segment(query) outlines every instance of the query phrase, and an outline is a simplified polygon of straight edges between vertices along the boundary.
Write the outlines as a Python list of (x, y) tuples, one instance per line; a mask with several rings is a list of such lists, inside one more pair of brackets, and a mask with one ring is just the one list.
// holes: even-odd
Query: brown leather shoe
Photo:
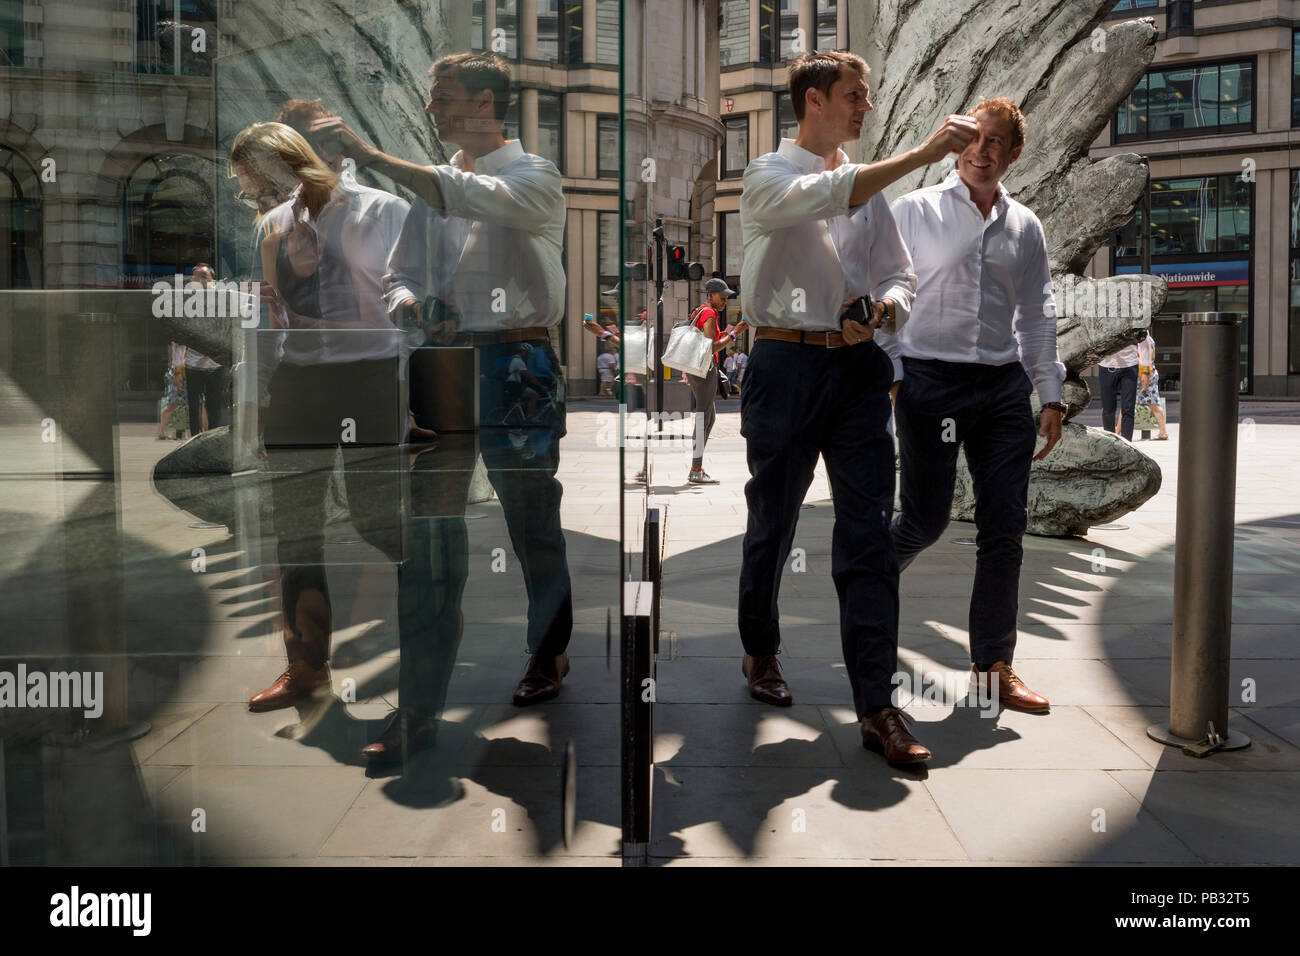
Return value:
[(305, 700), (331, 684), (328, 662), (331, 633), (331, 611), (328, 596), (318, 588), (308, 587), (299, 592), (294, 609), (294, 622), (284, 621), (283, 634), (288, 665), (280, 677), (267, 688), (249, 699), (250, 712), (263, 712), (284, 708)]
[(931, 752), (912, 736), (907, 726), (911, 719), (902, 711), (893, 707), (887, 707), (876, 714), (865, 718), (861, 722), (861, 733), (864, 748), (872, 750), (883, 755), (888, 763), (894, 766), (907, 767), (923, 763), (931, 757)]
[(552, 658), (541, 658), (536, 654), (531, 657), (525, 673), (517, 685), (513, 697), (513, 703), (519, 707), (538, 703), (554, 698), (558, 693), (562, 680), (569, 673), (570, 667), (567, 654), (562, 653)]
[(433, 747), (436, 741), (436, 721), (409, 708), (395, 711), (376, 740), (362, 749), (361, 755), (371, 763), (406, 762), (411, 755)]
[(279, 678), (267, 688), (249, 699), (249, 712), (264, 712), (284, 708), (309, 698), (324, 688), (328, 689), (331, 681), (328, 665), (323, 665), (319, 668), (313, 668), (302, 660), (293, 660)]
[(742, 672), (747, 679), (751, 697), (762, 702), (782, 707), (791, 706), (793, 702), (791, 691), (780, 671), (776, 655), (753, 656), (746, 654), (742, 661)]
[(972, 680), (982, 681), (980, 687), (987, 698), (987, 685), (988, 675), (996, 672), (999, 702), (1004, 706), (1031, 713), (1047, 713), (1050, 709), (1050, 701), (1029, 689), (1006, 661), (998, 661), (987, 671), (980, 671), (978, 667), (973, 665)]

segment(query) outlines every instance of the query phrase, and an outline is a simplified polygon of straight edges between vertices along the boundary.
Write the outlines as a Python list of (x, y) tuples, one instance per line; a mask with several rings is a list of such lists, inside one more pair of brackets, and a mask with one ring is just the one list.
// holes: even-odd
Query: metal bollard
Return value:
[(1240, 313), (1184, 313), (1183, 320), (1174, 582), (1174, 613), (1169, 722), (1148, 727), (1148, 736), (1163, 743), (1180, 745), (1199, 757), (1216, 750), (1236, 750), (1250, 745), (1248, 736), (1228, 729), (1228, 703), (1232, 601), (1233, 543), (1238, 418)]

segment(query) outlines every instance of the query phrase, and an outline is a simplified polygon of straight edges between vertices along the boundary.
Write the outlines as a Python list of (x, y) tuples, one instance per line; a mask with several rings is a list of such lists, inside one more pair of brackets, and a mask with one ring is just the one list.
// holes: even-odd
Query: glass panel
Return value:
[(726, 240), (724, 269), (726, 276), (737, 279), (740, 275), (743, 256), (743, 245), (741, 237), (739, 212), (728, 212), (723, 214), (724, 226)]
[(748, 142), (749, 136), (748, 116), (728, 118), (724, 122), (726, 133), (724, 152), (724, 169), (728, 178), (742, 174), (749, 160)]
[(560, 14), (562, 7), (562, 0), (535, 0), (537, 12), (537, 58), (545, 61), (560, 62)]
[(755, 0), (759, 5), (759, 49), (758, 62), (765, 64), (774, 64), (778, 49), (777, 39), (779, 30), (777, 0)]
[(0, 146), (0, 249), (6, 250), (6, 254), (0, 257), (0, 289), (37, 289), (43, 285), (43, 235), (42, 196), (35, 167), (14, 150)]
[(1152, 181), (1152, 235), (1154, 255), (1175, 255), (1193, 252), (1216, 252), (1217, 226), (1216, 198), (1217, 178), (1193, 178)]
[(1290, 261), (1290, 275), (1289, 296), (1290, 302), (1288, 328), (1288, 374), (1300, 374), (1300, 258), (1293, 257)]
[(1300, 125), (1300, 31), (1293, 31), (1292, 66), (1292, 127)]
[(600, 178), (617, 177), (619, 162), (619, 139), (618, 118), (614, 116), (599, 117), (597, 121), (597, 152), (598, 174)]
[(1116, 111), (1116, 136), (1143, 138), (1149, 135), (1176, 134), (1186, 131), (1206, 131), (1223, 127), (1239, 129), (1252, 123), (1253, 68), (1249, 61), (1224, 65), (1190, 66), (1152, 71)]
[[(0, 82), (15, 119), (0, 138), (0, 669), (65, 674), (60, 707), (0, 708), (0, 863), (74, 866), (326, 861), (330, 852), (392, 861), (465, 854), (465, 812), (482, 802), (484, 828), (470, 856), (499, 855), (496, 807), (522, 857), (547, 857), (561, 845), (562, 767), (572, 741), (582, 788), (576, 834), (590, 856), (614, 853), (616, 787), (610, 756), (619, 670), (605, 666), (605, 627), (621, 610), (620, 461), (615, 398), (597, 396), (604, 364), (581, 316), (619, 317), (621, 207), (593, 169), (562, 177), (564, 122), (590, 130), (603, 109), (601, 165), (623, 178), (613, 114), (619, 76), (592, 69), (573, 98), (553, 60), (504, 74), (497, 58), (441, 59), (498, 40), (506, 57), (518, 54), (515, 0), (285, 4), (267, 0), (49, 0), (0, 3)], [(493, 198), (489, 213), (467, 200), (467, 182)], [(536, 155), (518, 155), (521, 121)], [(208, 808), (207, 829), (192, 828), (194, 808)]]
[(1197, 127), (1211, 127), (1220, 125), (1219, 98), (1220, 82), (1220, 69), (1216, 66), (1196, 69), (1194, 82), (1191, 124)]
[(779, 148), (781, 139), (796, 139), (798, 132), (798, 123), (794, 115), (792, 99), (788, 93), (776, 93), (776, 125), (777, 141), (773, 148)]
[(518, 42), (519, 28), (517, 0), (495, 0), (496, 10), (494, 41), (490, 46), (491, 51), (497, 53), (510, 60), (517, 59), (520, 55)]
[(1251, 373), (1250, 366), (1251, 330), (1252, 321), (1250, 303), (1250, 288), (1247, 284), (1238, 286), (1225, 286), (1217, 288), (1217, 310), (1223, 312), (1237, 312), (1243, 315), (1240, 329), (1238, 370), (1239, 378), (1239, 390), (1245, 392), (1249, 390)]
[(563, 98), (560, 94), (538, 92), (538, 143), (537, 154), (551, 161), (564, 174), (563, 138)]
[(1290, 170), (1290, 244), (1292, 249), (1300, 249), (1300, 171)]
[(1148, 123), (1147, 108), (1149, 77), (1144, 76), (1132, 92), (1120, 106), (1116, 115), (1116, 132), (1118, 136), (1141, 134), (1146, 132)]
[[(779, 0), (780, 56), (782, 60), (790, 60), (800, 54), (794, 50), (796, 32), (799, 27), (799, 6), (800, 0)], [(802, 52), (807, 52), (809, 47), (808, 38), (805, 37)]]
[(619, 0), (596, 0), (596, 63), (617, 65), (619, 61)]
[(750, 43), (750, 5), (753, 0), (722, 0), (721, 8), (722, 16), (722, 24), (720, 32), (720, 65), (724, 67), (751, 62)]
[(1218, 193), (1218, 226), (1217, 249), (1222, 252), (1248, 252), (1251, 247), (1252, 226), (1251, 219), (1251, 199), (1254, 185), (1243, 181), (1240, 175), (1226, 175), (1220, 177)]
[(816, 49), (820, 51), (832, 50), (838, 48), (837, 23), (837, 0), (817, 0), (816, 29)]
[(1220, 78), (1218, 94), (1219, 102), (1219, 121), (1222, 125), (1245, 124), (1252, 122), (1253, 70), (1249, 64), (1231, 64), (1220, 67)]

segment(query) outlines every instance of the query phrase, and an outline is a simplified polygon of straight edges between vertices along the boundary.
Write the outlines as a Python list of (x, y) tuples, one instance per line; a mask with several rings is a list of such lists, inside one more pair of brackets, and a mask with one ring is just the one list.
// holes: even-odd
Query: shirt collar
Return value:
[[(475, 159), (474, 164), (474, 172), (486, 175), (494, 175), (499, 172), (512, 162), (525, 154), (520, 140), (508, 140), (503, 146)], [(458, 169), (463, 169), (464, 158), (462, 149), (455, 154), (449, 162)]]
[[(782, 139), (777, 151), (779, 155), (791, 162), (803, 171), (809, 173), (823, 172), (827, 169), (824, 157), (815, 154), (795, 144), (794, 140), (788, 139)], [(848, 162), (848, 155), (841, 149), (837, 148), (840, 166)]]
[[(961, 179), (956, 169), (953, 169), (941, 183), (940, 188), (944, 190), (956, 189), (958, 194), (967, 202), (974, 205), (971, 199), (969, 189)], [(1001, 216), (1005, 211), (1010, 197), (1003, 184), (999, 180), (994, 207)]]
[[(360, 186), (346, 170), (340, 177), (332, 191), (326, 206), (342, 201), (346, 202), (350, 194), (356, 194), (360, 192)], [(290, 195), (289, 203), (293, 218), (297, 221), (312, 224), (303, 199), (303, 187), (300, 183)]]

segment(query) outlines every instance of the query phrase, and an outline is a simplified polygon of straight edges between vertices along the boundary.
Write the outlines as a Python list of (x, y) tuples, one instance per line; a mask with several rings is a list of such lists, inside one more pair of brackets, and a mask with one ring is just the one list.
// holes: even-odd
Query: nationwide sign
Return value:
[[(1153, 264), (1152, 273), (1165, 279), (1170, 288), (1234, 286), (1249, 285), (1249, 263), (1245, 261), (1223, 261), (1168, 264)], [(1139, 265), (1120, 265), (1116, 274), (1136, 274), (1142, 272)]]

